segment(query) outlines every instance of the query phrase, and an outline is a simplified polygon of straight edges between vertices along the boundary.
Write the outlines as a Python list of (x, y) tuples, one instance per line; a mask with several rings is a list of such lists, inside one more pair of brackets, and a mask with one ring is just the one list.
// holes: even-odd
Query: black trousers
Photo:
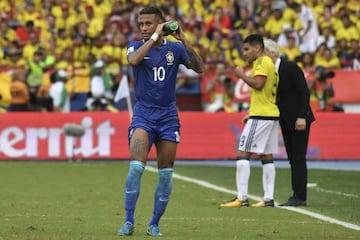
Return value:
[(305, 201), (307, 200), (307, 182), (308, 174), (306, 160), (306, 155), (310, 130), (310, 124), (308, 124), (305, 131), (295, 131), (293, 126), (289, 126), (284, 120), (280, 119), (280, 126), (281, 128), (285, 146), (289, 161), (291, 169), (291, 181), (293, 193), (293, 197)]

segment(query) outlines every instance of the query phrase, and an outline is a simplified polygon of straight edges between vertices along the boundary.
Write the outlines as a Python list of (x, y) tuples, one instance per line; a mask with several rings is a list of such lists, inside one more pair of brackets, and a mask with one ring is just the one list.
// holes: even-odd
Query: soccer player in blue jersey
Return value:
[(185, 36), (181, 27), (171, 34), (179, 41), (169, 41), (163, 38), (164, 33), (163, 27), (166, 23), (161, 11), (155, 7), (149, 6), (142, 9), (139, 13), (138, 25), (144, 40), (129, 42), (127, 56), (135, 77), (135, 101), (134, 112), (129, 130), (130, 164), (125, 186), (125, 222), (117, 233), (121, 235), (132, 235), (134, 227), (134, 214), (140, 191), (141, 178), (148, 158), (148, 154), (152, 145), (156, 146), (158, 174), (158, 183), (155, 191), (153, 215), (147, 229), (147, 234), (151, 236), (161, 236), (159, 229), (159, 222), (166, 209), (172, 190), (173, 168), (176, 156), (177, 145), (180, 141), (180, 125), (176, 103), (176, 94), (175, 90), (177, 73), (179, 65), (183, 64), (199, 73), (204, 72), (204, 64), (201, 58), (195, 51)]

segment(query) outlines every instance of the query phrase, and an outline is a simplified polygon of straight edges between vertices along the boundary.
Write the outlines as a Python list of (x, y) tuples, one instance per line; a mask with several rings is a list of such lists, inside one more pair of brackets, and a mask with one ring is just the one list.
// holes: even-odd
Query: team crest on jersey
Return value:
[(167, 65), (173, 65), (174, 59), (174, 53), (170, 51), (169, 52), (168, 51), (166, 55)]

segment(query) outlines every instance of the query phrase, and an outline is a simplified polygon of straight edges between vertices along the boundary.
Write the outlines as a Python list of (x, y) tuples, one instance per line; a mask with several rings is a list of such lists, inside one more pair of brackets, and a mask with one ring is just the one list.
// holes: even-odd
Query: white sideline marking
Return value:
[[(355, 224), (350, 223), (339, 220), (320, 214), (309, 211), (302, 208), (290, 207), (279, 207), (279, 209), (285, 209), (291, 211), (297, 212), (317, 219), (343, 226), (344, 227), (351, 229), (360, 231), (360, 226)], [(184, 176), (174, 173), (173, 176), (176, 180), (177, 179), (187, 182), (194, 183), (203, 187), (222, 192), (236, 195), (237, 193), (236, 191), (225, 188), (209, 183), (209, 182), (197, 179)], [(146, 170), (147, 170), (151, 172), (157, 172), (157, 168), (149, 166), (146, 166)], [(263, 200), (260, 197), (252, 195), (248, 195), (249, 198), (258, 201)], [(279, 204), (275, 202), (275, 206)]]
[(315, 187), (315, 190), (319, 192), (322, 192), (332, 194), (348, 197), (359, 198), (359, 196), (354, 194), (350, 194), (336, 191), (324, 189), (324, 188)]
[[(236, 218), (231, 218), (225, 217), (227, 218), (215, 217), (209, 217), (203, 218), (193, 217), (168, 217), (164, 216), (166, 217), (162, 217), (162, 219), (170, 220), (174, 220), (179, 221), (179, 220), (184, 221), (192, 220), (193, 221), (217, 221), (224, 222), (222, 221), (233, 222), (254, 222), (258, 221), (258, 219), (240, 218), (242, 219)], [(287, 219), (277, 219), (276, 223), (289, 223), (300, 224), (298, 223), (304, 224), (314, 225), (313, 221), (290, 221)], [(329, 223), (323, 222), (318, 222), (317, 224), (327, 224)], [(273, 222), (271, 223), (275, 222), (271, 219), (272, 220), (268, 220), (268, 222)]]

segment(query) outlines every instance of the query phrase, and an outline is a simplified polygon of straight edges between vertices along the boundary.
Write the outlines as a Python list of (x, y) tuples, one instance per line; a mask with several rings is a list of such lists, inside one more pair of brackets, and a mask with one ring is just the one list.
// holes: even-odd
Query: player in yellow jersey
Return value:
[(263, 171), (263, 183), (264, 197), (262, 201), (251, 205), (253, 207), (274, 207), (275, 167), (273, 161), (273, 154), (278, 152), (278, 135), (277, 137), (278, 127), (279, 111), (276, 102), (277, 87), (279, 80), (277, 72), (274, 64), (270, 58), (264, 54), (264, 44), (262, 36), (257, 34), (253, 34), (246, 37), (243, 42), (243, 54), (246, 61), (252, 65), (251, 75), (247, 76), (241, 67), (237, 67), (235, 71), (238, 77), (247, 83), (251, 89), (251, 93), (249, 114), (244, 120), (246, 123), (240, 138), (236, 164), (236, 173), (237, 195), (235, 199), (219, 205), (224, 208), (232, 208), (236, 207), (249, 206), (248, 195), (248, 185), (250, 174), (250, 158), (255, 152), (262, 161)]

